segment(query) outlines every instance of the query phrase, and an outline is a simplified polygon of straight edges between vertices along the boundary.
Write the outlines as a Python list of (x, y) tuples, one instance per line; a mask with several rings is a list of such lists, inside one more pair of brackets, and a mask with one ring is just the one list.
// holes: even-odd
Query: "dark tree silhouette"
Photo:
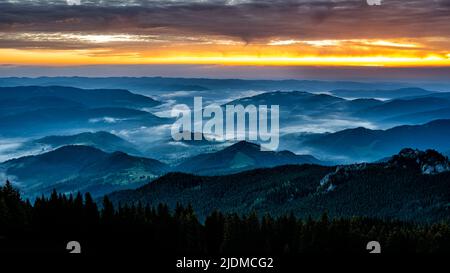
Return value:
[(115, 208), (108, 197), (104, 198), (100, 209), (89, 194), (66, 195), (59, 194), (55, 191), (48, 197), (38, 197), (32, 206), (28, 200), (23, 201), (18, 191), (8, 181), (0, 190), (0, 252), (20, 251), (35, 252), (65, 252), (65, 244), (70, 240), (79, 240), (83, 245), (83, 251), (90, 253), (115, 253), (123, 251), (130, 253), (185, 254), (202, 254), (209, 255), (232, 254), (252, 254), (289, 255), (301, 253), (333, 253), (356, 252), (365, 253), (367, 242), (375, 240), (382, 244), (383, 252), (392, 253), (416, 252), (423, 253), (450, 253), (450, 228), (448, 223), (429, 225), (421, 225), (395, 221), (364, 218), (330, 218), (326, 212), (316, 220), (309, 216), (305, 221), (295, 218), (294, 213), (274, 218), (267, 214), (261, 217), (255, 212), (245, 215), (234, 213), (223, 214), (216, 210), (207, 216), (204, 223), (199, 222), (192, 206), (177, 205), (172, 212), (166, 204), (160, 204), (156, 207), (140, 204), (119, 206)]

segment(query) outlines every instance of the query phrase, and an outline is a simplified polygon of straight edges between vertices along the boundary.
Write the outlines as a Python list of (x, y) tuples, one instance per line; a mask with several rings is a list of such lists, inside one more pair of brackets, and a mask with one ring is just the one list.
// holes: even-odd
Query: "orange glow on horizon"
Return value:
[(143, 37), (123, 36), (107, 36), (89, 35), (80, 37), (91, 44), (100, 44), (105, 47), (86, 47), (86, 49), (18, 49), (8, 48), (0, 49), (0, 63), (15, 65), (40, 65), (63, 66), (112, 64), (116, 65), (147, 64), (205, 64), (228, 65), (295, 66), (370, 66), (403, 67), (450, 66), (450, 53), (444, 49), (433, 50), (417, 41), (401, 40), (320, 40), (314, 41), (276, 40), (246, 44), (241, 42), (211, 39), (207, 42), (183, 42), (172, 43), (168, 41), (160, 41), (156, 43), (142, 42)]

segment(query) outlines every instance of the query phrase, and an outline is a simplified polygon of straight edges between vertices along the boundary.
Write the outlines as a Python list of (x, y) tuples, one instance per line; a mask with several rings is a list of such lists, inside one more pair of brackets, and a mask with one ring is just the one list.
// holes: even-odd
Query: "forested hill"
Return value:
[(115, 204), (135, 204), (139, 202), (155, 205), (162, 202), (174, 207), (179, 202), (186, 205), (191, 204), (201, 219), (216, 209), (225, 212), (247, 213), (255, 211), (261, 214), (268, 213), (278, 215), (292, 212), (299, 217), (318, 216), (327, 211), (333, 217), (365, 216), (369, 217), (398, 219), (410, 221), (429, 222), (445, 221), (450, 219), (450, 167), (447, 159), (434, 151), (422, 152), (410, 149), (406, 149), (385, 163), (365, 164), (331, 167), (313, 165), (291, 166), (282, 166), (269, 169), (260, 169), (231, 175), (211, 177), (174, 173), (166, 175), (138, 189), (116, 192), (109, 196)]
[[(152, 265), (168, 258), (175, 260), (175, 256), (183, 255), (220, 256), (240, 255), (275, 256), (288, 256), (308, 253), (341, 255), (345, 253), (363, 254), (368, 252), (366, 248), (367, 242), (375, 240), (381, 244), (383, 253), (403, 254), (408, 253), (448, 253), (450, 249), (450, 229), (448, 224), (418, 225), (397, 221), (363, 218), (341, 219), (330, 219), (325, 212), (318, 218), (297, 219), (293, 214), (274, 217), (267, 214), (261, 217), (254, 213), (246, 215), (226, 214), (219, 211), (212, 212), (203, 223), (199, 222), (195, 212), (191, 206), (185, 207), (178, 205), (172, 210), (163, 204), (153, 207), (146, 205), (126, 206), (115, 207), (105, 196), (100, 210), (89, 194), (63, 195), (55, 192), (49, 197), (37, 198), (33, 205), (22, 200), (18, 191), (13, 188), (10, 183), (0, 188), (0, 254), (58, 254), (71, 252), (66, 247), (68, 241), (75, 237), (81, 244), (82, 254), (117, 256), (121, 258), (131, 255), (134, 259), (138, 256), (144, 254), (152, 258)], [(296, 256), (295, 261), (302, 256)]]

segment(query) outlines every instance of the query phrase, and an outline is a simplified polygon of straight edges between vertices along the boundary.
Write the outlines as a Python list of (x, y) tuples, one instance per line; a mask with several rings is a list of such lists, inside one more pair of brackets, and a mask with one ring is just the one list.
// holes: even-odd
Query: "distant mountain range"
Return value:
[(400, 123), (409, 124), (413, 122), (414, 123), (425, 123), (429, 121), (440, 119), (450, 119), (450, 107), (446, 107), (444, 108), (440, 108), (435, 110), (423, 111), (406, 114), (404, 114), (389, 118), (383, 120), (383, 122), (390, 123)]
[(245, 106), (250, 105), (279, 105), (281, 112), (285, 112), (286, 118), (295, 118), (296, 115), (313, 115), (323, 117), (339, 114), (343, 116), (347, 116), (357, 118), (383, 121), (388, 118), (394, 119), (397, 116), (428, 111), (437, 110), (450, 107), (450, 94), (444, 93), (433, 93), (429, 92), (431, 95), (384, 101), (370, 98), (346, 99), (330, 95), (296, 91), (288, 92), (277, 91), (265, 93), (232, 101), (226, 104), (233, 105), (241, 104)]
[(40, 86), (26, 86), (24, 87), (6, 87), (0, 88), (0, 136), (9, 137), (28, 137), (38, 135), (43, 136), (63, 131), (71, 131), (91, 129), (97, 130), (120, 129), (145, 126), (151, 127), (172, 121), (171, 120), (158, 117), (144, 110), (161, 104), (150, 97), (134, 94), (125, 90), (110, 89), (88, 90), (69, 87), (53, 86), (44, 87)]
[[(322, 161), (310, 155), (300, 155), (287, 151), (262, 151), (259, 145), (243, 141), (219, 150), (188, 157), (176, 165), (169, 166), (156, 160), (139, 157), (140, 152), (134, 145), (112, 134), (104, 132), (61, 136), (50, 136), (28, 142), (27, 147), (41, 146), (43, 154), (18, 158), (0, 164), (0, 172), (5, 176), (11, 176), (22, 185), (25, 193), (46, 193), (55, 187), (62, 191), (90, 191), (98, 195), (120, 188), (130, 188), (152, 180), (170, 171), (175, 171), (200, 175), (223, 175), (261, 168), (268, 168), (283, 165), (299, 165), (303, 164), (330, 165), (329, 161)], [(385, 130), (372, 130), (364, 128), (348, 129), (334, 133), (302, 135), (298, 136), (297, 145), (312, 154), (342, 162), (352, 162), (359, 161), (372, 162), (386, 158), (405, 147), (424, 149), (432, 148), (444, 152), (450, 151), (450, 144), (447, 137), (450, 133), (450, 120), (437, 120), (426, 124), (411, 126), (400, 126)], [(158, 152), (159, 144), (153, 148)], [(293, 136), (291, 142), (296, 140)]]
[(91, 108), (114, 107), (123, 107), (137, 109), (154, 107), (161, 103), (152, 98), (132, 93), (126, 90), (114, 89), (84, 89), (62, 86), (18, 86), (16, 87), (0, 87), (0, 100), (2, 107), (8, 107), (8, 113), (15, 113), (23, 111), (28, 111), (52, 107), (83, 106)]
[[(337, 123), (341, 120), (345, 120), (350, 123), (353, 120), (357, 122), (371, 122), (381, 127), (385, 127), (394, 126), (402, 124), (417, 124), (427, 122), (438, 119), (444, 119), (449, 118), (450, 100), (450, 93), (435, 93), (421, 89), (413, 88), (409, 88), (383, 92), (387, 94), (398, 92), (406, 96), (408, 90), (412, 90), (412, 94), (428, 94), (421, 96), (410, 96), (406, 98), (397, 98), (385, 101), (371, 98), (345, 99), (331, 95), (296, 91), (288, 92), (269, 92), (250, 97), (246, 97), (231, 101), (226, 104), (233, 105), (241, 104), (245, 106), (250, 105), (280, 105), (280, 117), (282, 126), (289, 126), (294, 125), (299, 126), (303, 124), (310, 125), (312, 120), (331, 119), (335, 119)], [(358, 94), (365, 91), (347, 91)], [(371, 91), (367, 93), (371, 95)]]
[[(94, 88), (111, 86), (116, 83), (121, 87), (127, 85), (127, 78), (96, 79), (66, 78), (41, 78), (36, 79), (23, 79), (22, 84), (35, 82), (49, 86), (32, 86), (0, 87), (0, 155), (3, 160), (18, 157), (0, 164), (0, 178), (11, 177), (28, 196), (48, 192), (55, 188), (61, 192), (88, 191), (97, 196), (117, 190), (138, 187), (172, 171), (208, 176), (228, 175), (255, 169), (289, 165), (313, 164), (325, 166), (332, 163), (375, 162), (389, 157), (405, 147), (421, 149), (434, 149), (447, 154), (450, 150), (450, 93), (437, 93), (418, 88), (407, 88), (386, 84), (373, 89), (374, 85), (347, 82), (338, 83), (338, 87), (333, 83), (309, 81), (260, 81), (147, 78), (130, 80), (130, 85), (142, 91), (148, 86), (148, 92), (160, 92), (169, 87), (173, 90), (185, 89), (188, 99), (191, 91), (221, 93), (214, 90), (247, 90), (251, 86), (255, 92), (248, 92), (246, 97), (232, 96), (228, 104), (257, 105), (280, 105), (280, 122), (282, 134), (280, 152), (262, 152), (259, 145), (247, 142), (239, 142), (229, 146), (229, 142), (187, 141), (175, 142), (171, 140), (169, 126), (174, 119), (160, 117), (172, 107), (171, 93), (159, 101), (146, 96), (119, 89), (82, 89), (55, 85), (71, 82), (81, 86), (91, 83)], [(0, 79), (0, 85), (13, 85), (19, 79)], [(331, 94), (319, 93), (327, 90), (326, 86), (335, 86)], [(125, 135), (132, 143), (109, 132)], [(351, 94), (358, 99), (348, 99), (340, 98)], [(281, 90), (273, 92), (260, 93), (261, 90)], [(392, 99), (387, 100), (375, 99), (374, 96)], [(368, 128), (391, 128), (383, 130), (373, 130)], [(282, 88), (270, 89), (281, 84)], [(315, 86), (310, 89), (301, 89), (309, 86)], [(172, 164), (170, 166), (157, 160)]]
[(102, 131), (93, 133), (91, 132), (82, 133), (74, 135), (50, 136), (31, 141), (30, 145), (31, 144), (42, 145), (48, 149), (55, 149), (63, 146), (72, 145), (81, 145), (94, 147), (103, 151), (111, 153), (118, 151), (134, 155), (141, 155), (137, 147), (133, 144), (113, 134)]
[(76, 77), (51, 77), (29, 78), (12, 78), (0, 78), (0, 86), (24, 86), (28, 85), (51, 86), (57, 85), (62, 86), (69, 86), (81, 88), (113, 89), (120, 88), (143, 93), (154, 92), (180, 91), (216, 90), (263, 90), (267, 91), (280, 90), (286, 91), (297, 90), (308, 90), (314, 92), (318, 92), (329, 91), (338, 89), (357, 90), (389, 90), (410, 87), (409, 84), (401, 83), (373, 83), (342, 81), (326, 81), (304, 80), (252, 80), (230, 79), (213, 79), (191, 78), (138, 77), (110, 77), (106, 78)]
[[(240, 142), (219, 151), (200, 155), (188, 158), (178, 165), (171, 167), (154, 159), (132, 156), (118, 150), (134, 150), (131, 144), (116, 136), (103, 132), (97, 133), (87, 133), (70, 136), (52, 136), (33, 141), (33, 143), (43, 144), (58, 147), (62, 145), (67, 145), (39, 155), (22, 157), (17, 159), (10, 160), (0, 164), (0, 174), (18, 182), (24, 192), (28, 195), (46, 193), (55, 188), (62, 192), (89, 191), (95, 195), (101, 195), (122, 188), (131, 188), (154, 179), (159, 176), (170, 171), (178, 171), (199, 174), (218, 175), (239, 172), (245, 170), (291, 164), (327, 164), (308, 155), (299, 155), (286, 151), (279, 152), (261, 151), (259, 145), (246, 142)], [(110, 154), (104, 151), (117, 151)]]
[[(388, 119), (393, 120), (397, 120), (399, 116), (403, 116), (408, 115), (429, 111), (434, 111), (450, 107), (450, 100), (440, 98), (430, 97), (421, 97), (423, 98), (405, 99), (398, 99), (386, 102), (385, 103), (367, 108), (356, 113), (355, 117), (356, 116), (373, 120), (384, 120)], [(415, 118), (408, 121), (411, 122), (416, 122)]]
[(53, 135), (29, 140), (25, 140), (16, 144), (13, 141), (11, 146), (6, 145), (6, 148), (2, 149), (0, 162), (25, 156), (42, 154), (68, 145), (80, 145), (93, 147), (103, 151), (111, 153), (118, 151), (124, 152), (131, 155), (138, 156), (143, 156), (139, 147), (116, 135), (105, 131), (100, 131), (96, 132), (87, 132), (71, 135)]
[(248, 213), (255, 211), (262, 215), (266, 213), (273, 215), (281, 215), (291, 212), (303, 218), (310, 216), (318, 217), (326, 210), (331, 217), (347, 217), (358, 216), (382, 218), (389, 218), (419, 222), (436, 222), (449, 219), (450, 215), (449, 203), (450, 199), (450, 165), (447, 159), (432, 151), (422, 152), (406, 149), (386, 163), (353, 165), (332, 167), (314, 165), (286, 166), (242, 172), (237, 174), (215, 177), (200, 176), (178, 173), (168, 174), (138, 189), (121, 191), (108, 195), (115, 204), (135, 204), (139, 203), (156, 205), (163, 202), (174, 208), (177, 203), (191, 204), (201, 219), (217, 209), (223, 212)]
[(345, 89), (333, 90), (329, 92), (331, 94), (335, 96), (346, 98), (373, 98), (392, 99), (410, 96), (419, 96), (430, 95), (436, 93), (436, 92), (429, 91), (421, 88), (399, 88), (401, 89), (389, 90), (351, 90)]
[(405, 97), (403, 97), (403, 99), (407, 99), (424, 98), (428, 98), (432, 97), (435, 98), (439, 98), (443, 99), (450, 100), (450, 92), (435, 92), (427, 95), (423, 95), (417, 96), (409, 95)]
[(395, 127), (387, 130), (373, 130), (362, 128), (349, 129), (328, 134), (318, 134), (307, 136), (299, 139), (302, 146), (306, 147), (314, 154), (328, 155), (333, 157), (346, 157), (350, 161), (370, 161), (377, 160), (395, 153), (405, 147), (410, 147), (420, 149), (436, 149), (443, 152), (450, 150), (450, 144), (448, 136), (450, 135), (450, 120), (437, 120), (421, 125), (417, 125), (411, 126), (407, 125)]
[[(310, 125), (315, 126), (314, 121), (320, 122), (320, 120), (359, 120), (355, 113), (371, 107), (374, 107), (385, 104), (383, 101), (372, 99), (362, 99), (348, 100), (330, 95), (326, 94), (316, 94), (307, 92), (297, 91), (286, 92), (282, 91), (277, 91), (260, 94), (250, 97), (245, 97), (226, 103), (226, 105), (242, 105), (244, 106), (253, 105), (257, 106), (262, 105), (278, 105), (280, 112), (280, 125), (281, 129), (292, 126), (301, 128), (304, 124), (306, 129)], [(338, 123), (337, 123), (338, 129), (343, 129)]]
[(11, 160), (5, 162), (0, 164), (0, 173), (18, 183), (21, 190), (29, 197), (42, 194), (48, 194), (52, 189), (56, 189), (61, 192), (72, 192), (76, 191), (89, 192), (96, 196), (119, 189), (136, 187), (150, 181), (168, 171), (168, 166), (156, 160), (145, 158), (131, 156), (121, 152), (107, 153), (93, 147), (76, 145), (62, 147), (50, 152), (34, 156), (29, 156)]
[(315, 94), (307, 92), (298, 91), (286, 92), (278, 91), (276, 92), (270, 92), (257, 95), (250, 97), (241, 98), (227, 103), (227, 105), (237, 105), (239, 104), (244, 106), (251, 105), (280, 105), (280, 112), (285, 112), (302, 114), (317, 113), (325, 111), (334, 111), (330, 106), (336, 103), (340, 103), (345, 101), (344, 99), (324, 94)]
[(288, 151), (275, 152), (271, 151), (261, 151), (261, 147), (259, 145), (243, 141), (216, 152), (198, 155), (187, 159), (182, 163), (174, 168), (176, 171), (199, 174), (206, 175), (215, 175), (233, 173), (239, 172), (245, 170), (291, 164), (325, 164), (325, 162), (320, 161), (312, 156), (308, 155), (297, 155)]
[(130, 128), (149, 127), (160, 125), (173, 121), (170, 119), (157, 117), (149, 112), (125, 108), (86, 108), (49, 108), (36, 110), (9, 115), (0, 116), (0, 135), (6, 137), (21, 137), (40, 136), (52, 134), (57, 134), (58, 132), (88, 130), (110, 130), (115, 129), (117, 130)]

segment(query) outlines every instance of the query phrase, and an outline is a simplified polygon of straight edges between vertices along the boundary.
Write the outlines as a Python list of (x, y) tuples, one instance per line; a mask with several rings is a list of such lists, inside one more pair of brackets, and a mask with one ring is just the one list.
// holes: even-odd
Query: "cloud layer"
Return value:
[(380, 51), (377, 55), (393, 55), (397, 52), (404, 52), (396, 55), (412, 55), (420, 57), (428, 56), (430, 52), (443, 58), (448, 58), (450, 50), (450, 0), (434, 0), (430, 1), (414, 0), (384, 0), (382, 6), (370, 6), (363, 0), (259, 0), (159, 1), (142, 0), (126, 1), (81, 0), (81, 5), (69, 5), (67, 1), (50, 0), (16, 1), (0, 0), (0, 49), (31, 49), (76, 50), (103, 49), (82, 54), (93, 55), (135, 55), (141, 58), (152, 56), (167, 57), (167, 48), (175, 49), (186, 55), (207, 55), (211, 52), (218, 52), (223, 55), (245, 55), (248, 50), (263, 55), (270, 55), (269, 46), (285, 46), (290, 56), (300, 52), (304, 55), (342, 55), (359, 56), (374, 48)]
[(66, 1), (42, 1), (0, 1), (0, 31), (12, 33), (23, 32), (83, 32), (124, 33), (150, 35), (192, 35), (196, 36), (213, 35), (230, 37), (249, 42), (259, 39), (287, 38), (304, 39), (335, 39), (378, 38), (450, 36), (450, 0), (419, 1), (385, 0), (382, 6), (368, 6), (364, 0), (344, 0), (340, 1), (322, 0), (297, 1), (289, 0), (227, 1), (82, 1), (82, 5), (67, 5)]

